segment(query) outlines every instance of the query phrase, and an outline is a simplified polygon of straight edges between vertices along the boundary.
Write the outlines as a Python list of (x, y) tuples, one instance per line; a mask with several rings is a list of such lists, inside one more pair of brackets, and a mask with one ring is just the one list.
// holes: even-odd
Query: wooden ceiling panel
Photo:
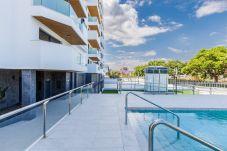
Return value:
[(91, 46), (94, 48), (100, 49), (100, 46), (97, 40), (88, 40)]
[(57, 34), (68, 42), (73, 45), (84, 45), (86, 44), (83, 40), (79, 35), (79, 34), (74, 31), (72, 27), (61, 23), (44, 17), (40, 16), (35, 16), (35, 18), (45, 25)]
[(87, 17), (86, 13), (85, 13), (82, 5), (80, 1), (81, 0), (69, 0), (70, 3), (75, 12), (79, 18), (86, 18)]

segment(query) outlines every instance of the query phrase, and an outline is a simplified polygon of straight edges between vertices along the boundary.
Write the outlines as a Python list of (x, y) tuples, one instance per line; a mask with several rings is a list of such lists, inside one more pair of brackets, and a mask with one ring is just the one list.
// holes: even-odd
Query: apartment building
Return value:
[[(103, 56), (102, 52), (104, 48), (103, 43), (103, 12), (101, 0), (8, 0), (1, 3), (0, 10), (1, 21), (0, 28), (0, 32), (2, 35), (0, 39), (0, 93), (3, 94), (0, 98), (0, 109), (3, 109), (18, 105), (24, 106), (65, 91), (91, 82), (95, 82), (99, 83), (103, 78)], [(97, 90), (98, 93), (102, 88), (101, 86)]]

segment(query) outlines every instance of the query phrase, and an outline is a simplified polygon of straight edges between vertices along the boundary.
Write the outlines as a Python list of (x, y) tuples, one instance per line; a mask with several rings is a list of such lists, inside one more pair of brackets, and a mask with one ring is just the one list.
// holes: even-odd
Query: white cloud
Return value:
[(189, 37), (184, 36), (180, 38), (182, 39), (181, 40), (185, 41), (189, 40)]
[(156, 56), (157, 52), (156, 54), (156, 51), (152, 50), (147, 52), (143, 55), (146, 57), (152, 57)]
[(171, 25), (176, 29), (177, 29), (183, 26), (183, 24), (175, 22), (176, 21), (171, 21), (170, 24)]
[(154, 16), (151, 16), (147, 19), (153, 22), (155, 22), (160, 23), (161, 21), (161, 17), (157, 15), (152, 15)]
[(184, 52), (181, 50), (176, 48), (170, 47), (168, 47), (169, 50), (173, 52), (178, 54)]
[(116, 52), (121, 53), (125, 53), (127, 52), (123, 50), (119, 50)]
[(119, 70), (124, 67), (127, 67), (131, 70), (133, 70), (135, 66), (141, 65), (146, 63), (148, 62), (140, 59), (132, 59), (128, 58), (130, 59), (121, 59), (117, 61), (110, 62), (106, 63), (110, 66), (110, 69), (115, 70)]
[(135, 54), (135, 52), (129, 52), (129, 54)]
[(113, 48), (117, 48), (121, 46), (121, 45), (118, 44), (111, 41), (108, 41), (108, 44), (112, 46)]
[(142, 24), (145, 24), (146, 20), (143, 18), (141, 21)]
[(181, 24), (172, 24), (169, 26), (164, 26), (160, 27), (156, 26), (150, 26), (146, 25), (142, 26), (139, 25), (138, 17), (138, 13), (135, 8), (131, 5), (127, 3), (125, 4), (120, 4), (118, 0), (104, 0), (104, 13), (105, 35), (107, 40), (112, 40), (117, 42), (124, 46), (135, 46), (146, 43), (146, 38), (152, 36), (170, 31), (175, 30), (181, 27), (183, 25)]
[(217, 13), (221, 13), (225, 11), (227, 11), (227, 1), (225, 0), (207, 0), (205, 1), (204, 1), (200, 7), (196, 10), (196, 17), (199, 18), (210, 15)]
[(136, 5), (140, 6), (144, 6), (144, 4), (152, 5), (150, 4), (152, 4), (152, 0), (127, 0), (126, 3), (133, 6), (138, 6)]
[(212, 32), (208, 35), (211, 37), (214, 36), (218, 34), (217, 32)]

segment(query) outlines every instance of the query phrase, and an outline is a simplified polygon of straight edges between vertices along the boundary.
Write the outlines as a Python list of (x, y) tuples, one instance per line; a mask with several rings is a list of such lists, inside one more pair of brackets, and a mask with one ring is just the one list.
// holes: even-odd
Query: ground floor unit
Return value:
[(36, 70), (0, 70), (0, 109), (1, 113), (7, 112), (7, 110), (11, 110), (15, 108), (28, 105), (44, 99), (66, 91), (89, 83), (94, 82), (94, 84), (98, 85), (94, 91), (97, 93), (101, 91), (103, 87), (102, 83), (103, 81), (103, 75), (96, 73), (73, 72), (71, 71), (50, 71), (44, 70), (46, 71)]

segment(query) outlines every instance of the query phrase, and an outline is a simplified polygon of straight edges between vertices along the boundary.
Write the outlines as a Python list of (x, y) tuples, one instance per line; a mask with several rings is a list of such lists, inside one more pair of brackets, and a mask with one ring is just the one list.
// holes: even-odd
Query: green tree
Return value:
[(189, 74), (193, 76), (198, 76), (204, 79), (209, 78), (215, 79), (213, 80), (218, 83), (218, 79), (220, 75), (224, 75), (225, 70), (227, 67), (227, 49), (224, 47), (217, 47), (215, 48), (207, 49), (203, 49), (190, 61), (189, 62), (182, 70), (184, 73)]
[(114, 71), (110, 70), (107, 74), (110, 78), (119, 78), (120, 76), (120, 72), (116, 71)]
[(148, 61), (148, 66), (166, 66), (166, 62), (168, 61), (162, 60), (154, 60), (149, 62)]
[(139, 65), (141, 66), (137, 66), (134, 68), (134, 72), (133, 75), (139, 77), (137, 76), (141, 77), (139, 76), (144, 76), (144, 72), (145, 68), (149, 65)]
[(187, 63), (177, 60), (154, 60), (149, 62), (147, 63), (149, 64), (137, 66), (134, 69), (134, 74), (132, 75), (137, 76), (144, 76), (144, 71), (146, 67), (151, 66), (164, 66), (169, 68), (169, 74), (172, 76), (176, 73), (174, 72), (175, 68), (178, 68), (178, 72), (179, 70), (178, 74), (180, 75), (184, 74), (181, 71), (181, 70), (186, 64)]
[(187, 64), (187, 63), (182, 61), (176, 60), (170, 60), (168, 61), (167, 61), (165, 66), (169, 68), (169, 75), (173, 76), (173, 75), (177, 74), (175, 72), (176, 67), (178, 70), (178, 75), (182, 75), (185, 73), (182, 72), (183, 66), (184, 68)]

